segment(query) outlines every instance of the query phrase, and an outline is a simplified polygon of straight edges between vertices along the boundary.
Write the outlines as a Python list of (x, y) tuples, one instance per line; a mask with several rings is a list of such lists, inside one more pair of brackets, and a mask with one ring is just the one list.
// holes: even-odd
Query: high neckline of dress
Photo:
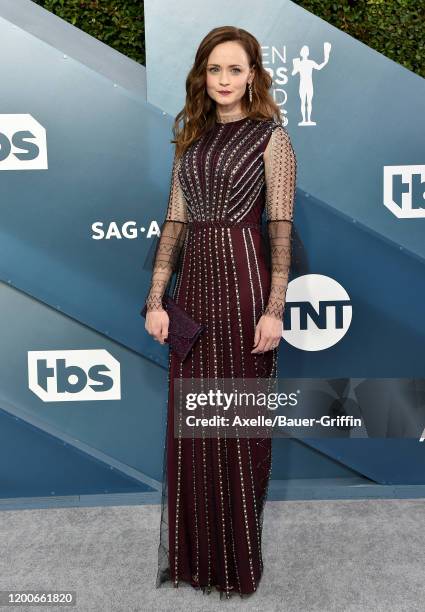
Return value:
[(243, 112), (239, 112), (241, 113), (236, 113), (229, 115), (224, 116), (219, 114), (220, 113), (216, 113), (216, 119), (217, 123), (230, 123), (242, 120), (243, 119), (247, 118), (247, 114)]

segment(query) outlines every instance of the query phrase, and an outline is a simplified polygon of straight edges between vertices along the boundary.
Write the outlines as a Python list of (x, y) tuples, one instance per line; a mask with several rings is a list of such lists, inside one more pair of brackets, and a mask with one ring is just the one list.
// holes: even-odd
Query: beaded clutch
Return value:
[[(180, 357), (181, 361), (185, 360), (193, 346), (201, 334), (205, 329), (205, 325), (198, 323), (179, 306), (169, 295), (165, 295), (162, 299), (163, 306), (169, 316), (169, 323), (168, 336), (165, 341), (169, 343), (170, 349)], [(145, 305), (139, 314), (146, 318), (147, 310), (147, 305)]]

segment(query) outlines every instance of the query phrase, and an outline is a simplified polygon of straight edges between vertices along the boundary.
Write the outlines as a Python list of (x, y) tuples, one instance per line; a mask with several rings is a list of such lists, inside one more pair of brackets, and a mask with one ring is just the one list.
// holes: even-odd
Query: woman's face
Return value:
[(241, 45), (234, 41), (229, 41), (218, 45), (213, 49), (208, 58), (206, 84), (208, 94), (216, 103), (219, 111), (224, 111), (228, 114), (242, 111), (241, 100), (246, 90), (248, 83), (252, 81), (253, 73), (250, 69), (249, 64), (249, 59), (245, 51)]

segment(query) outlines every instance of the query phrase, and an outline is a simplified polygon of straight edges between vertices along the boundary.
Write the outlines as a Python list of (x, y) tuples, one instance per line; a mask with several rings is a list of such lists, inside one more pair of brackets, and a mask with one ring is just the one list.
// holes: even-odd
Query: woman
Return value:
[[(245, 597), (256, 591), (262, 574), (261, 538), (263, 514), (271, 468), (271, 439), (229, 438), (183, 438), (174, 434), (174, 382), (183, 378), (275, 378), (278, 345), (282, 335), (282, 324), (291, 255), (291, 234), (296, 176), (296, 160), (289, 136), (280, 121), (280, 113), (269, 92), (273, 80), (262, 66), (261, 49), (257, 40), (245, 30), (228, 26), (213, 29), (200, 44), (186, 83), (186, 105), (176, 118), (174, 129), (176, 147), (167, 213), (156, 252), (152, 281), (147, 299), (146, 330), (162, 344), (166, 341), (169, 321), (161, 301), (173, 272), (177, 274), (172, 298), (195, 320), (207, 326), (183, 363), (170, 351), (167, 431), (164, 455), (163, 489), (157, 586), (188, 584), (209, 594), (214, 587), (229, 598), (233, 592)], [(268, 265), (260, 223), (264, 207), (266, 211), (271, 264), (271, 271)]]

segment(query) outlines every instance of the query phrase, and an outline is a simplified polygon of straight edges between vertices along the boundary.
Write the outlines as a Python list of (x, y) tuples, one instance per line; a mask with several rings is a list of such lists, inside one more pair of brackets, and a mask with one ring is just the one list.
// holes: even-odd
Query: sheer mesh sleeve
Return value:
[(268, 232), (270, 243), (271, 267), (271, 288), (267, 306), (263, 313), (282, 320), (284, 311), (291, 259), (291, 237), (293, 220), (296, 179), (296, 157), (287, 131), (279, 124), (272, 133), (264, 153), (266, 189), (266, 207)]
[(179, 182), (178, 171), (180, 164), (180, 159), (174, 158), (168, 204), (166, 216), (161, 228), (161, 234), (158, 241), (155, 253), (153, 267), (151, 284), (146, 301), (147, 311), (160, 310), (164, 310), (162, 304), (162, 299), (170, 279), (177, 266), (179, 259), (179, 255), (185, 238), (187, 223), (187, 214), (186, 201)]

